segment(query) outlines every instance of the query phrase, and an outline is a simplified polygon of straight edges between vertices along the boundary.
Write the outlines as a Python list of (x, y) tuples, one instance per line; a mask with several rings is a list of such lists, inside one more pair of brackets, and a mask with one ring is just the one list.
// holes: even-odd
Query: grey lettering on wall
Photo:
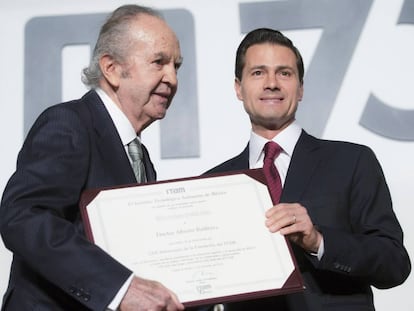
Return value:
[[(88, 45), (93, 49), (100, 27), (108, 14), (87, 14), (83, 15), (49, 16), (33, 18), (26, 23), (25, 36), (24, 101), (24, 130), (26, 134), (38, 115), (47, 107), (62, 101), (62, 50), (64, 46), (81, 44)], [(180, 82), (180, 86), (166, 118), (161, 121), (161, 158), (170, 158), (196, 157), (200, 156), (199, 147), (199, 133), (196, 60), (193, 16), (188, 11), (181, 9), (163, 11), (164, 16), (179, 37), (184, 60), (184, 64), (179, 71), (178, 78)]]
[[(313, 0), (290, 0), (284, 1), (240, 3), (240, 16), (241, 32), (246, 33), (256, 27), (270, 27), (282, 30), (322, 29), (321, 37), (305, 77), (306, 90), (304, 98), (298, 110), (297, 117), (305, 129), (314, 135), (322, 136), (370, 9), (374, 0)], [(25, 33), (24, 104), (24, 129), (26, 134), (35, 119), (46, 107), (62, 101), (62, 50), (64, 46), (83, 44), (93, 48), (100, 27), (107, 14), (86, 14), (79, 15), (34, 17), (26, 25)], [(200, 156), (199, 128), (195, 39), (195, 29), (193, 17), (187, 10), (177, 9), (175, 10), (163, 10), (164, 15), (179, 37), (184, 58), (184, 63), (178, 74), (179, 88), (170, 110), (165, 119), (160, 122), (161, 158), (184, 158)], [(414, 111), (394, 108), (371, 94), (360, 120), (360, 124), (374, 133), (391, 139), (414, 141)], [(405, 0), (399, 19), (398, 24), (414, 24), (414, 0)]]
[(178, 91), (169, 110), (166, 117), (160, 122), (161, 133), (160, 137), (161, 143), (161, 158), (179, 158), (200, 157), (200, 144), (198, 107), (197, 78), (197, 65), (195, 43), (195, 27), (193, 17), (191, 13), (185, 10), (176, 10), (167, 10), (163, 11), (164, 16), (171, 26), (176, 32), (179, 39), (184, 60), (178, 74), (179, 84)]
[[(396, 140), (407, 141), (414, 141), (414, 110), (407, 110), (395, 108), (390, 106), (379, 99), (375, 95), (371, 94), (364, 109), (359, 123), (363, 126), (376, 134)], [(399, 19), (398, 24), (414, 24), (414, 1), (405, 0)]]
[(62, 98), (62, 49), (67, 45), (76, 45), (83, 44), (88, 45), (93, 49), (99, 30), (99, 25), (102, 24), (106, 15), (102, 14), (92, 14), (88, 15), (58, 16), (37, 17), (33, 18), (27, 22), (25, 29), (24, 74), (24, 129), (26, 134), (38, 114), (49, 106), (61, 102)]

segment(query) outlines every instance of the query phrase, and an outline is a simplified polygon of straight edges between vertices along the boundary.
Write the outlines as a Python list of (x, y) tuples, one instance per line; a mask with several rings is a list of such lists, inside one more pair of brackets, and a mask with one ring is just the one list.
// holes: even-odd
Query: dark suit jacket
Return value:
[[(293, 153), (282, 193), (281, 202), (290, 203), (298, 202), (305, 206), (313, 222), (323, 234), (325, 251), (321, 261), (305, 252), (297, 246), (292, 246), (307, 289), (303, 293), (252, 301), (228, 304), (225, 310), (276, 310), (303, 311), (340, 310), (357, 311), (374, 310), (371, 285), (380, 288), (389, 288), (400, 284), (408, 277), (411, 267), (408, 255), (403, 245), (403, 233), (392, 209), (390, 194), (380, 166), (373, 152), (367, 147), (350, 143), (329, 141), (314, 138), (303, 131)], [(212, 173), (248, 169), (249, 152), (247, 147), (242, 153), (207, 172)]]
[[(100, 99), (94, 91), (89, 91), (82, 99), (49, 107), (37, 120), (30, 131), (19, 154), (16, 171), (9, 181), (4, 192), (0, 212), (1, 234), (6, 247), (13, 252), (13, 258), (8, 289), (4, 297), (2, 310), (104, 310), (131, 272), (85, 238), (78, 206), (80, 195), (85, 189), (127, 184), (131, 184), (136, 182), (131, 166), (113, 122)], [(148, 181), (156, 180), (155, 172), (145, 148), (144, 156)]]

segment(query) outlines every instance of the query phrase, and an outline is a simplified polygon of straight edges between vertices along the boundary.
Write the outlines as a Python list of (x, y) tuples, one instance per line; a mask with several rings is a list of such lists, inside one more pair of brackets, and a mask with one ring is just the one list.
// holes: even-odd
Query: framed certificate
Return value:
[(303, 282), (288, 241), (279, 233), (270, 233), (265, 225), (265, 212), (272, 204), (261, 168), (225, 174), (209, 175), (117, 188), (89, 190), (83, 193), (80, 206), (88, 238), (134, 272), (137, 276), (158, 281), (176, 293), (181, 302), (187, 307), (213, 303), (236, 301), (290, 293), (303, 290)]

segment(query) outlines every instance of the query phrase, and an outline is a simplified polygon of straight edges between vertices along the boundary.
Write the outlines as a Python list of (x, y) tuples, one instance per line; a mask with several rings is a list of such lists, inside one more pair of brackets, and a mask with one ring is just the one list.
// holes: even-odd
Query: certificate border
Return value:
[[(265, 298), (266, 297), (282, 295), (303, 291), (305, 289), (302, 276), (299, 270), (296, 258), (295, 257), (289, 240), (285, 237), (288, 248), (294, 268), (291, 274), (281, 288), (245, 293), (235, 295), (223, 296), (212, 298), (197, 300), (183, 303), (185, 307), (192, 307), (218, 303), (225, 303), (245, 300)], [(142, 184), (129, 184), (120, 186), (91, 189), (86, 190), (82, 193), (79, 204), (81, 216), (83, 221), (86, 236), (92, 243), (94, 240), (87, 210), (88, 204), (93, 201), (98, 194), (102, 191), (107, 190), (134, 187), (147, 186), (153, 184), (157, 184), (198, 179), (220, 177), (230, 175), (244, 174), (266, 185), (266, 181), (262, 169), (256, 169), (240, 170), (224, 173), (207, 174), (200, 176), (167, 180)]]

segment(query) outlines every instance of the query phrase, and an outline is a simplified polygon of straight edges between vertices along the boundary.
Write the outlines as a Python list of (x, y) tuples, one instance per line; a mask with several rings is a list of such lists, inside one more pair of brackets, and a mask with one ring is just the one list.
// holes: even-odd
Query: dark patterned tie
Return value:
[(276, 167), (274, 163), (275, 158), (279, 155), (282, 149), (276, 142), (270, 141), (265, 144), (264, 149), (265, 155), (264, 159), (263, 170), (267, 183), (268, 188), (272, 199), (273, 204), (278, 204), (279, 202), (282, 190), (282, 186), (280, 177)]
[(132, 162), (132, 167), (138, 183), (142, 183), (147, 181), (146, 178), (145, 169), (143, 161), (143, 154), (142, 147), (140, 141), (136, 138), (128, 144), (128, 152), (131, 158)]

